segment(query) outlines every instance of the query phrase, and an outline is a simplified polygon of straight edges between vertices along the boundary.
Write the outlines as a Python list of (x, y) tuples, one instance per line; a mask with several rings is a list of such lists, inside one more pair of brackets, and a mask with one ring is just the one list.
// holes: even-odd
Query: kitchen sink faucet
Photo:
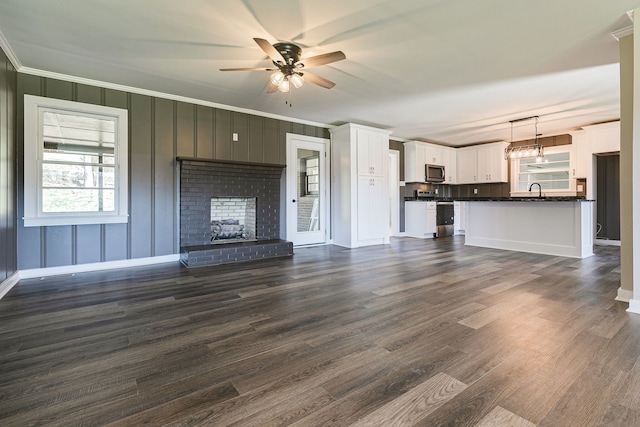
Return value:
[(539, 193), (538, 197), (540, 198), (542, 197), (541, 190), (541, 185), (539, 183), (535, 182), (529, 186), (529, 187), (528, 191), (531, 192), (534, 185), (537, 185), (539, 188)]

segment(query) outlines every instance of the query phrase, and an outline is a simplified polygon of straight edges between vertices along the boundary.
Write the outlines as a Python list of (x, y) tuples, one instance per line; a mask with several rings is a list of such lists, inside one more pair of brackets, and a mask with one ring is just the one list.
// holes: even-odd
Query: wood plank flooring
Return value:
[(596, 247), (596, 255), (584, 260), (466, 247), (462, 236), (429, 240), (397, 238), (389, 245), (349, 250), (333, 246), (297, 248), (293, 258), (186, 270), (175, 264), (22, 281), (0, 301), (0, 426), (54, 425), (283, 426), (640, 426), (640, 316), (626, 313), (626, 304), (614, 301), (619, 284), (619, 247)]

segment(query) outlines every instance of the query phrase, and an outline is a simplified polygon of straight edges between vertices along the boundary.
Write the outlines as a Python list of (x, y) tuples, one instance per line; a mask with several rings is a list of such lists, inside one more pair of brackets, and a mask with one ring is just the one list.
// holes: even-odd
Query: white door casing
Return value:
[[(296, 246), (326, 243), (329, 234), (330, 196), (328, 164), (330, 145), (330, 140), (321, 138), (287, 133), (286, 199), (286, 239), (292, 242)], [(313, 174), (307, 174), (306, 162), (309, 166)], [(315, 165), (317, 160), (317, 171)]]

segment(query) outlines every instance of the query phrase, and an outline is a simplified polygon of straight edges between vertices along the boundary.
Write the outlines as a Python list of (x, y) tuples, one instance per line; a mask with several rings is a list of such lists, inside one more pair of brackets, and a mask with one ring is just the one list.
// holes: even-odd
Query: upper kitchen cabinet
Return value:
[(463, 148), (457, 150), (457, 183), (462, 184), (503, 182), (508, 182), (508, 164), (504, 157), (505, 149), (509, 143), (506, 142), (499, 142)]
[(456, 149), (417, 141), (404, 142), (405, 152), (405, 182), (425, 182), (425, 165), (428, 164), (436, 165), (445, 167), (445, 184), (455, 184), (457, 180), (456, 172), (457, 168), (456, 159)]
[(405, 169), (405, 182), (425, 182), (426, 147), (424, 143), (411, 141), (404, 143)]
[(389, 201), (388, 156), (389, 150), (388, 131), (354, 124), (347, 124), (331, 129), (331, 161), (333, 243), (337, 245), (352, 248), (369, 245), (389, 243)]
[(477, 147), (465, 147), (457, 150), (457, 184), (463, 184), (474, 183), (478, 182), (477, 171)]
[(497, 143), (485, 144), (478, 147), (478, 178), (480, 182), (508, 182), (508, 164), (505, 158), (505, 149), (509, 144), (505, 142), (499, 142)]
[(426, 164), (439, 165), (444, 165), (443, 160), (443, 147), (432, 144), (425, 144), (425, 154), (426, 152), (425, 161)]
[(572, 142), (571, 144), (572, 150), (571, 156), (575, 159), (572, 169), (572, 178), (587, 178), (592, 169), (590, 164), (592, 156), (591, 145), (589, 135), (583, 130), (571, 132)]
[(445, 184), (457, 184), (457, 150), (453, 148), (447, 147), (442, 147), (442, 164), (445, 168)]

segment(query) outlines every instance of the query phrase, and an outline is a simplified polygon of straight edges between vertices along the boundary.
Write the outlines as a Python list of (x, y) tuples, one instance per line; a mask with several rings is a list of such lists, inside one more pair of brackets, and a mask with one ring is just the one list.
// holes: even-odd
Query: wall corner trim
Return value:
[(633, 296), (633, 292), (632, 291), (623, 289), (620, 287), (617, 292), (617, 296), (616, 296), (615, 300), (628, 303), (632, 300)]
[(86, 272), (144, 266), (163, 263), (178, 263), (180, 259), (179, 253), (170, 255), (131, 259), (105, 262), (91, 263), (63, 266), (23, 270), (19, 271), (19, 280), (26, 279)]

